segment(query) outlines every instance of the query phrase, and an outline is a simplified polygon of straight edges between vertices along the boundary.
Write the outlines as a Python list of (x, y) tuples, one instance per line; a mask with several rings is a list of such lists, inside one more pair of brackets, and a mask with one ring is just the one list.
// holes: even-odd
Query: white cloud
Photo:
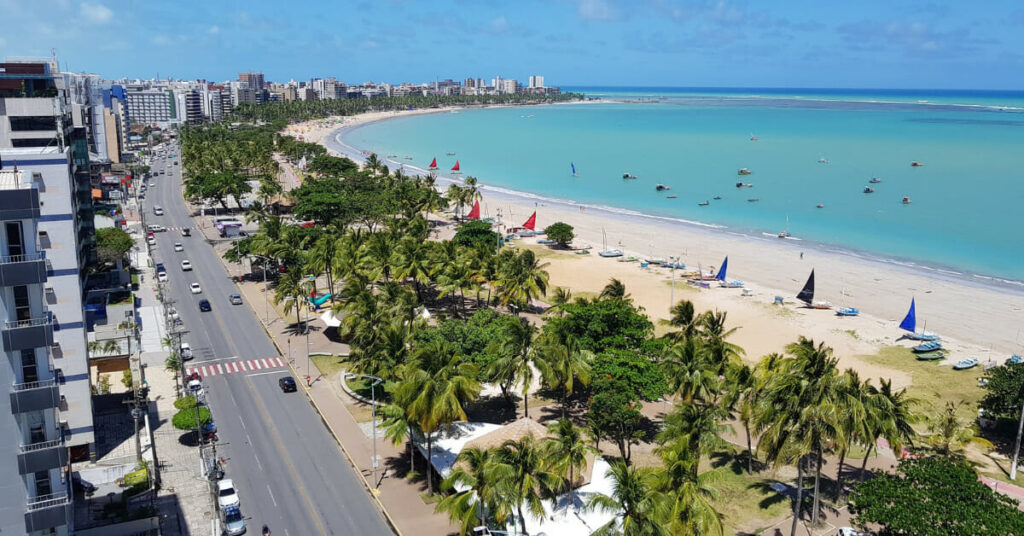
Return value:
[(85, 2), (80, 5), (80, 15), (90, 22), (100, 24), (106, 23), (113, 19), (114, 12), (102, 4)]
[(215, 35), (219, 34), (220, 30), (219, 26), (213, 25), (208, 28), (207, 33), (210, 35)]
[(614, 8), (604, 0), (579, 0), (578, 9), (579, 15), (585, 19), (609, 21), (617, 19), (617, 14)]
[(509, 25), (507, 20), (503, 15), (494, 19), (490, 23), (490, 28), (492, 32), (497, 33), (503, 33), (509, 29)]
[(152, 43), (156, 45), (169, 45), (173, 43), (172, 39), (164, 35), (159, 34), (152, 37)]

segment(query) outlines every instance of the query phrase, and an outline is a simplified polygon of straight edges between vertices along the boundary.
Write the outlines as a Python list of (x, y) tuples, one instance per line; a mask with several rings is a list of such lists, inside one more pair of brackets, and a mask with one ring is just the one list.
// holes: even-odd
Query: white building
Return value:
[(152, 89), (136, 86), (128, 86), (126, 90), (126, 103), (131, 124), (152, 125), (157, 125), (161, 128), (165, 128), (179, 119), (176, 109), (175, 97), (172, 91), (164, 89)]
[(532, 89), (545, 87), (544, 84), (544, 76), (538, 76), (534, 75), (529, 77), (528, 88)]

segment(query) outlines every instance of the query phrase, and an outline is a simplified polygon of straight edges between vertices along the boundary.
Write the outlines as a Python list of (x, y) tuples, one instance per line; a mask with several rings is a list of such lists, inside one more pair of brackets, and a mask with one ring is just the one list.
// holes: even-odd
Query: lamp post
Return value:
[[(305, 317), (305, 324), (304, 328), (306, 339), (306, 356), (307, 360), (306, 367), (306, 373), (307, 387), (311, 386), (310, 363), (310, 354), (309, 331), (309, 309), (307, 306)], [(300, 300), (298, 300), (294, 297), (286, 297), (284, 301), (296, 301), (296, 307), (299, 307)], [(290, 337), (289, 340), (289, 360), (291, 356), (290, 347)]]
[[(264, 291), (265, 305), (265, 324), (269, 326), (270, 322), (269, 316), (268, 293), (267, 270), (267, 263), (272, 259), (259, 255), (248, 255), (251, 257), (255, 257), (263, 260)], [(252, 268), (252, 262), (250, 258), (250, 273)]]
[[(372, 430), (373, 449), (372, 456), (372, 466), (374, 489), (378, 488), (377, 470), (378, 466), (376, 438), (377, 433), (376, 418), (375, 387), (384, 381), (380, 378), (372, 375), (357, 374), (351, 373), (346, 373), (347, 376), (359, 377), (370, 380), (371, 394)], [(345, 381), (344, 376), (341, 381)]]

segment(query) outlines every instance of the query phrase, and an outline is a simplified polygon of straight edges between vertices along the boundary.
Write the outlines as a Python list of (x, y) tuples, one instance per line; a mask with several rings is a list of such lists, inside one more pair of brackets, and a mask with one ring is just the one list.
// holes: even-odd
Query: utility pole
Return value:
[(1024, 432), (1024, 403), (1022, 403), (1022, 410), (1015, 442), (1014, 453), (1009, 477), (1012, 480), (1016, 480), (1016, 474), (1017, 470), (1020, 447), (1021, 446), (1022, 432)]

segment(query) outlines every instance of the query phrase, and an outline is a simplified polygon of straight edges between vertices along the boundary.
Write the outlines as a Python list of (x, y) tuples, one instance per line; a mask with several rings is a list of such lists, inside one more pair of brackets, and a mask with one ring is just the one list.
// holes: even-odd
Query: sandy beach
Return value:
[[(637, 304), (644, 307), (652, 319), (665, 318), (670, 305), (671, 271), (665, 268), (641, 268), (638, 262), (620, 262), (595, 255), (602, 247), (602, 229), (607, 235), (607, 244), (642, 259), (679, 257), (689, 270), (716, 268), (729, 255), (729, 279), (743, 280), (754, 295), (742, 297), (740, 289), (699, 289), (687, 284), (677, 270), (674, 299), (691, 299), (699, 310), (715, 309), (728, 312), (730, 325), (741, 327), (732, 340), (744, 348), (749, 360), (780, 350), (803, 335), (832, 346), (842, 366), (857, 369), (863, 377), (890, 377), (898, 387), (909, 384), (908, 373), (871, 364), (857, 356), (874, 354), (885, 345), (913, 346), (912, 340), (898, 340), (903, 333), (897, 326), (916, 297), (918, 326), (940, 335), (950, 355), (943, 363), (947, 366), (967, 356), (1000, 363), (1021, 349), (1017, 338), (1024, 323), (1024, 292), (958, 280), (920, 268), (899, 266), (792, 240), (748, 236), (694, 224), (620, 213), (600, 208), (543, 200), (486, 186), (486, 177), (478, 177), (483, 185), (485, 214), (499, 218), (508, 228), (520, 225), (536, 209), (538, 230), (559, 220), (575, 227), (575, 246), (592, 245), (592, 255), (580, 255), (543, 248), (552, 287), (568, 287), (576, 293), (597, 293), (611, 277), (621, 279)], [(360, 159), (361, 150), (337, 145), (335, 136), (357, 126), (401, 116), (449, 111), (447, 109), (368, 113), (354, 117), (332, 118), (291, 125), (284, 132), (327, 146), (334, 153)], [(794, 299), (813, 268), (816, 276), (816, 300), (828, 300), (836, 307), (858, 307), (862, 315), (851, 318), (837, 317), (834, 311), (805, 309)], [(529, 237), (515, 242), (520, 247), (537, 242)], [(445, 189), (452, 179), (439, 176), (438, 185)], [(783, 296), (785, 305), (772, 305), (776, 296)]]

